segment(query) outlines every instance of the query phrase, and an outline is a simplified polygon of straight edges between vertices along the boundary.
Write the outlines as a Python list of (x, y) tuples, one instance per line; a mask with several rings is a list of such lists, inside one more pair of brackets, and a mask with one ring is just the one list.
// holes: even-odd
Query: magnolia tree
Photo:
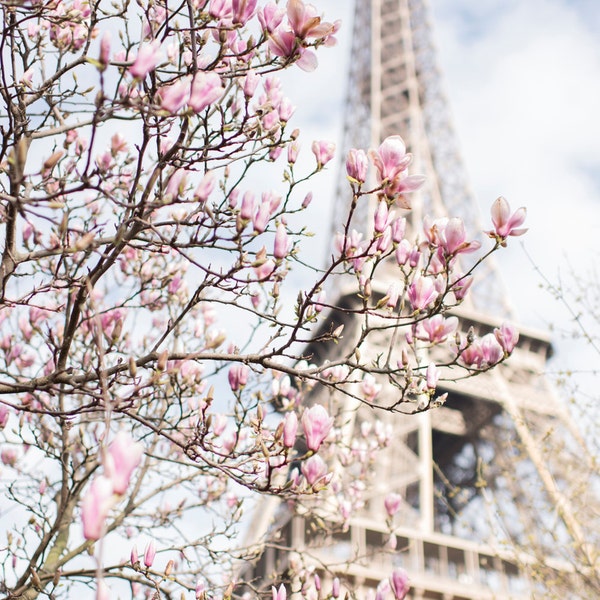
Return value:
[[(296, 501), (326, 488), (334, 477), (320, 456), (341, 446), (335, 411), (302, 402), (313, 386), (327, 386), (376, 407), (382, 383), (396, 388), (391, 411), (415, 412), (444, 401), (436, 396), (436, 383), (452, 369), (465, 377), (491, 368), (509, 355), (518, 337), (509, 325), (479, 339), (461, 330), (455, 317), (446, 316), (468, 293), (473, 271), (459, 271), (459, 254), (480, 251), (458, 218), (427, 220), (422, 228), (407, 227), (408, 196), (423, 180), (407, 173), (410, 158), (400, 137), (387, 138), (377, 150), (355, 149), (347, 155), (348, 214), (336, 215), (340, 234), (327, 265), (309, 265), (302, 259), (303, 215), (313, 195), (299, 190), (334, 157), (334, 145), (323, 141), (307, 142), (313, 166), (298, 168), (299, 132), (290, 126), (294, 109), (275, 74), (285, 68), (315, 69), (315, 48), (333, 45), (339, 24), (325, 21), (313, 7), (299, 0), (259, 4), (254, 0), (115, 1), (31, 0), (1, 3), (0, 216), (3, 234), (0, 274), (0, 442), (3, 493), (0, 590), (6, 598), (69, 597), (86, 592), (97, 597), (229, 597), (237, 592), (236, 563), (247, 557), (242, 541), (244, 504), (261, 493)], [(309, 347), (341, 339), (342, 328), (327, 325), (336, 303), (324, 294), (339, 281), (358, 299), (352, 315), (364, 324), (350, 350), (331, 362), (316, 361)], [(525, 209), (513, 213), (501, 198), (492, 207), (491, 245), (474, 262), (476, 266), (520, 230)], [(362, 359), (360, 350), (381, 330), (394, 330), (394, 345), (381, 361)], [(378, 205), (364, 238), (355, 232), (355, 207), (370, 200)], [(406, 577), (395, 571), (387, 588), (397, 599), (406, 595)], [(431, 347), (444, 347), (447, 360), (437, 365), (424, 358)], [(299, 290), (288, 275), (301, 266), (305, 285)], [(272, 591), (279, 600), (286, 595), (286, 586)], [(286, 478), (292, 461), (300, 469)], [(377, 445), (388, 442), (372, 433)]]

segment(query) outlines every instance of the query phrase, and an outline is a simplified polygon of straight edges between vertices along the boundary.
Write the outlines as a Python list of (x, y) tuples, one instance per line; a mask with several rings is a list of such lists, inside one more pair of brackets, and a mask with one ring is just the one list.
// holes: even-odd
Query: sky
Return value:
[[(570, 328), (569, 314), (551, 295), (540, 287), (542, 280), (536, 269), (552, 282), (569, 282), (572, 276), (588, 277), (599, 254), (596, 245), (600, 237), (600, 41), (600, 3), (592, 0), (430, 0), (434, 37), (442, 79), (470, 184), (480, 204), (484, 224), (489, 223), (489, 206), (498, 195), (506, 196), (512, 207), (527, 206), (529, 234), (513, 240), (499, 258), (499, 266), (519, 323), (544, 331)], [(341, 0), (311, 0), (328, 20), (343, 19), (338, 47), (320, 50), (318, 71), (307, 75), (295, 69), (284, 83), (297, 109), (294, 123), (302, 129), (305, 141), (312, 139), (331, 139), (340, 142), (352, 26), (352, 1)], [(567, 343), (554, 331), (556, 356), (553, 368), (591, 369), (598, 357), (579, 344)], [(321, 215), (332, 196), (335, 167), (329, 169), (329, 179), (321, 181), (315, 199)]]

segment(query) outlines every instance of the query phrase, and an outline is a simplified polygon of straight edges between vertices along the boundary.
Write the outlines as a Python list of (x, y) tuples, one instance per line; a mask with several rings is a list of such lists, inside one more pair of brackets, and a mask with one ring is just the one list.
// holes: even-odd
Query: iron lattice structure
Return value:
[[(426, 183), (417, 196), (410, 217), (417, 224), (425, 213), (434, 217), (451, 216), (461, 217), (468, 231), (477, 233), (483, 229), (479, 219), (479, 207), (469, 185), (456, 141), (436, 56), (426, 0), (374, 0), (370, 2), (356, 2), (352, 42), (352, 54), (345, 114), (343, 149), (377, 147), (382, 140), (391, 135), (401, 135), (413, 157), (412, 172), (426, 175)], [(503, 316), (513, 315), (498, 271), (491, 260), (479, 273), (472, 298), (475, 305)], [(333, 215), (345, 214), (348, 202), (348, 183), (340, 177)], [(363, 204), (352, 225), (359, 230), (370, 222), (367, 211), (375, 208)], [(332, 223), (332, 239), (341, 226), (333, 218)]]
[[(553, 597), (546, 586), (550, 580), (556, 583), (557, 597), (579, 597), (574, 586), (588, 579), (600, 580), (593, 552), (595, 512), (597, 493), (589, 479), (595, 465), (550, 382), (541, 375), (552, 349), (546, 335), (522, 329), (519, 344), (510, 360), (484, 375), (446, 385), (448, 400), (443, 407), (415, 415), (379, 414), (351, 399), (330, 397), (326, 390), (316, 389), (310, 401), (324, 404), (339, 414), (351, 415), (343, 428), (348, 447), (359, 444), (365, 423), (393, 429), (392, 443), (377, 457), (364, 496), (364, 506), (342, 525), (323, 500), (304, 512), (266, 500), (252, 529), (262, 547), (260, 559), (251, 571), (257, 585), (278, 583), (290, 563), (309, 560), (326, 579), (338, 574), (360, 599), (398, 565), (411, 573), (410, 599), (466, 600), (471, 599)], [(345, 124), (345, 147), (376, 147), (385, 137), (400, 133), (414, 157), (414, 172), (426, 174), (427, 182), (413, 213), (413, 223), (418, 223), (425, 211), (433, 216), (461, 216), (469, 230), (479, 229), (477, 206), (468, 185), (456, 144), (436, 64), (426, 0), (360, 0), (356, 2), (350, 79)], [(473, 304), (461, 309), (462, 327), (483, 335), (499, 325), (499, 317), (510, 310), (494, 267), (485, 272)], [(335, 327), (343, 322), (345, 339), (352, 339), (360, 327), (349, 310), (330, 315)], [(404, 503), (392, 522), (385, 517), (384, 498), (390, 493), (401, 494)], [(336, 359), (346, 353), (343, 343), (325, 349), (314, 347), (316, 359)], [(389, 334), (383, 332), (363, 350), (374, 357), (390, 344)], [(348, 199), (345, 182), (340, 184), (335, 214), (342, 214)], [(355, 224), (366, 227), (374, 205), (364, 204)], [(383, 390), (382, 405), (391, 404), (394, 389)], [(389, 550), (390, 533), (396, 537), (395, 550)], [(348, 305), (353, 299), (341, 296), (339, 306)]]

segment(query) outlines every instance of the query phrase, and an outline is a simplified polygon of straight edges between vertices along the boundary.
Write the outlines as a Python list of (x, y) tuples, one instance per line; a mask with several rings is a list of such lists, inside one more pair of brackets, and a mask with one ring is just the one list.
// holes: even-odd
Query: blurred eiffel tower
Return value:
[[(380, 414), (340, 399), (353, 418), (346, 428), (348, 444), (360, 448), (364, 424), (378, 420), (393, 430), (391, 445), (376, 459), (362, 508), (342, 527), (325, 532), (323, 526), (306, 514), (262, 506), (254, 531), (278, 542), (266, 545), (253, 575), (268, 585), (278, 582), (290, 561), (308, 555), (325, 578), (338, 575), (361, 599), (396, 567), (401, 566), (410, 574), (410, 600), (439, 599), (552, 598), (551, 581), (556, 597), (585, 598), (580, 581), (599, 577), (592, 536), (597, 536), (597, 491), (588, 479), (595, 466), (550, 382), (541, 375), (552, 349), (546, 335), (521, 329), (519, 345), (510, 360), (487, 374), (444, 386), (449, 395), (444, 407), (414, 415)], [(469, 231), (480, 230), (477, 205), (468, 187), (441, 86), (433, 45), (426, 0), (356, 0), (350, 80), (345, 119), (345, 149), (376, 147), (386, 136), (400, 134), (415, 157), (412, 172), (426, 174), (427, 185), (414, 202), (413, 223), (418, 223), (423, 215), (462, 217)], [(460, 310), (461, 329), (472, 327), (480, 336), (490, 331), (511, 311), (494, 265), (481, 275), (471, 303)], [(392, 492), (403, 497), (402, 507), (390, 523), (384, 507), (384, 498)], [(330, 317), (344, 323), (346, 339), (358, 326), (349, 313)], [(343, 214), (349, 197), (345, 180), (337, 193), (338, 214)], [(328, 392), (316, 389), (310, 401), (332, 405)], [(356, 222), (367, 224), (375, 205), (366, 203)], [(325, 351), (332, 360), (344, 354), (343, 344)], [(390, 534), (395, 535), (396, 549), (388, 552)], [(315, 349), (319, 359), (324, 359), (323, 350)]]

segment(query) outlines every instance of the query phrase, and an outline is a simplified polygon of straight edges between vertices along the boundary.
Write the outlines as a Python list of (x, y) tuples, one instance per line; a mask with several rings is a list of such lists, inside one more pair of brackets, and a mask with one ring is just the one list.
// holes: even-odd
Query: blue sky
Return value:
[[(489, 206), (498, 195), (504, 195), (514, 208), (524, 205), (528, 207), (528, 235), (515, 240), (501, 255), (499, 264), (520, 322), (546, 331), (551, 324), (559, 329), (570, 325), (565, 311), (541, 288), (534, 264), (552, 281), (560, 276), (566, 281), (574, 271), (585, 277), (597, 260), (600, 235), (600, 40), (600, 4), (594, 0), (567, 1), (563, 0), (431, 0), (434, 36), (445, 87), (459, 143), (473, 189), (481, 206), (484, 223), (488, 222)], [(296, 125), (302, 128), (305, 147), (311, 138), (340, 140), (351, 27), (351, 2), (336, 0), (310, 0), (331, 20), (342, 17), (344, 24), (337, 48), (321, 50), (318, 72), (306, 75), (295, 69), (285, 84), (297, 108)], [(332, 192), (333, 180), (323, 180), (315, 199), (321, 214)], [(573, 362), (574, 347), (564, 343), (556, 344), (560, 361)], [(576, 367), (581, 367), (586, 359), (575, 347)]]

